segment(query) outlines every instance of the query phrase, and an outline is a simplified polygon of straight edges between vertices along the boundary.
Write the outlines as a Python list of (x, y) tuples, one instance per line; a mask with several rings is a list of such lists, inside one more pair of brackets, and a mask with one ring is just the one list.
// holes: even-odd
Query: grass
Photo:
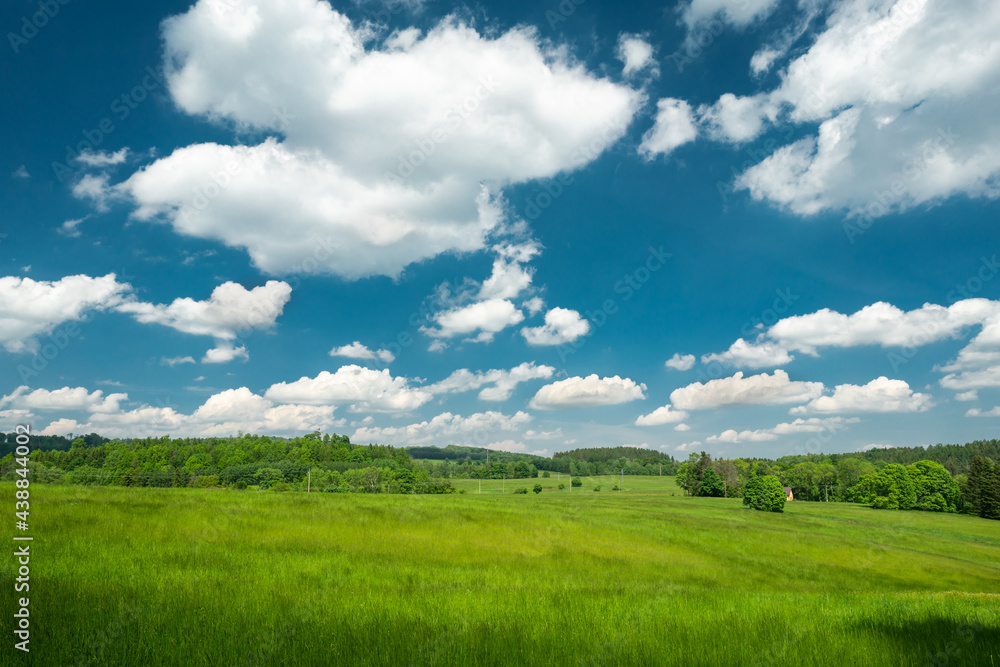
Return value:
[[(789, 503), (783, 515), (745, 511), (737, 500), (680, 497), (671, 478), (626, 477), (622, 495), (610, 491), (615, 481), (595, 478), (571, 492), (557, 490), (555, 477), (539, 480), (547, 490), (540, 495), (476, 494), (470, 481), (458, 481), (467, 494), (444, 496), (394, 496), (32, 486), (31, 655), (17, 665), (336, 665), (565, 664), (790, 665), (1000, 665), (1000, 523), (965, 516), (877, 511), (849, 504)], [(7, 609), (13, 608), (13, 558), (2, 562)], [(0, 496), (13, 500), (13, 485), (3, 484)], [(512, 480), (530, 489), (537, 480)], [(8, 645), (0, 651), (3, 661), (13, 654)]]

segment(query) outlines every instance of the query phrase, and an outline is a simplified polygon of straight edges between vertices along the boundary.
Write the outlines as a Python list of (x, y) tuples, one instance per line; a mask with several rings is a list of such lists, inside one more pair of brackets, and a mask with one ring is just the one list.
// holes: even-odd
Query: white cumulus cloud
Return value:
[(350, 410), (357, 412), (367, 411), (376, 412), (409, 412), (432, 400), (433, 394), (426, 389), (410, 386), (408, 378), (392, 377), (388, 369), (374, 370), (355, 365), (348, 365), (340, 368), (334, 374), (323, 370), (315, 378), (303, 377), (293, 382), (283, 382), (272, 385), (265, 393), (263, 397), (278, 403), (309, 405), (350, 405)]
[(823, 389), (823, 384), (819, 382), (791, 381), (786, 372), (779, 369), (770, 375), (766, 373), (744, 377), (743, 371), (738, 371), (731, 377), (693, 383), (673, 391), (670, 396), (672, 405), (676, 408), (687, 410), (709, 409), (740, 405), (770, 405), (790, 403), (799, 403), (819, 397)]
[(577, 311), (559, 307), (548, 310), (544, 317), (545, 324), (538, 327), (524, 327), (521, 332), (528, 344), (537, 346), (558, 345), (573, 342), (590, 332), (590, 324)]
[(351, 279), (378, 274), (397, 277), (407, 265), (445, 253), (480, 250), (501, 218), (495, 198), (503, 187), (578, 169), (599, 156), (581, 149), (600, 136), (613, 142), (622, 136), (642, 100), (642, 93), (589, 72), (565, 50), (542, 39), (533, 29), (522, 27), (486, 35), (450, 16), (425, 32), (413, 28), (397, 31), (375, 48), (370, 25), (356, 25), (328, 4), (317, 0), (267, 0), (229, 5), (221, 13), (217, 2), (201, 0), (184, 13), (166, 20), (163, 31), (169, 91), (178, 108), (189, 114), (230, 121), (235, 125), (281, 136), (256, 145), (230, 146), (208, 143), (182, 147), (131, 176), (117, 189), (136, 204), (136, 218), (167, 220), (177, 232), (246, 249), (256, 266), (266, 273), (332, 273)]
[(645, 398), (646, 384), (638, 384), (631, 379), (618, 376), (600, 378), (595, 373), (586, 377), (572, 377), (543, 386), (532, 399), (529, 404), (532, 408), (546, 410), (593, 407), (619, 404)]
[(336, 356), (367, 360), (378, 360), (384, 363), (390, 363), (395, 360), (395, 356), (391, 351), (384, 349), (372, 350), (358, 341), (354, 341), (353, 343), (333, 348), (329, 353), (330, 356)]
[(0, 278), (0, 344), (9, 352), (34, 352), (39, 349), (38, 336), (51, 333), (62, 323), (81, 321), (90, 311), (104, 311), (119, 304), (132, 288), (128, 283), (118, 283), (115, 273), (96, 278), (83, 275), (68, 276), (56, 281), (36, 281), (31, 279), (8, 276)]
[(832, 396), (819, 396), (806, 405), (791, 409), (791, 414), (822, 413), (891, 413), (924, 412), (934, 405), (930, 395), (913, 392), (906, 381), (889, 379), (883, 375), (862, 386), (847, 384), (837, 385)]

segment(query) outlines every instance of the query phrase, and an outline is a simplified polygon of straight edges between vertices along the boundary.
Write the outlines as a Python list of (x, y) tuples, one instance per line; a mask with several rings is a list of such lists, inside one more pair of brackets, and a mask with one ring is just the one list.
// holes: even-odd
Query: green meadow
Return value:
[[(669, 477), (626, 477), (622, 494), (610, 491), (618, 478), (589, 478), (571, 492), (556, 475), (544, 480), (485, 480), (480, 495), (477, 480), (456, 480), (463, 495), (379, 495), (31, 485), (31, 653), (13, 652), (10, 630), (2, 654), (5, 664), (84, 665), (1000, 665), (1000, 523), (962, 515), (874, 510), (852, 504), (791, 502), (780, 515), (746, 510), (739, 500), (683, 497)], [(5, 609), (13, 609), (14, 558), (3, 558)], [(542, 494), (514, 495), (513, 488), (544, 484)], [(0, 494), (13, 505), (13, 484), (2, 484)]]

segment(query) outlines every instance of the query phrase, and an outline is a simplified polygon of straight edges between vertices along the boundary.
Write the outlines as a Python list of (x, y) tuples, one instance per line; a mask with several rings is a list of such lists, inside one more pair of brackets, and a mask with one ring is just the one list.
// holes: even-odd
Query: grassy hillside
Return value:
[[(602, 490), (555, 491), (555, 476), (540, 495), (475, 494), (475, 480), (460, 481), (467, 494), (439, 496), (287, 493), (145, 488), (32, 486), (34, 553), (31, 563), (32, 664), (169, 665), (493, 664), (912, 665), (990, 665), (1000, 661), (1000, 523), (959, 515), (877, 511), (850, 504), (789, 503), (783, 515), (743, 510), (739, 500), (682, 497), (670, 478), (625, 478), (625, 494), (610, 493), (611, 479), (600, 480)], [(12, 608), (13, 558), (2, 564), (6, 608)], [(0, 497), (13, 498), (13, 485), (3, 484)], [(530, 488), (537, 480), (515, 480)]]

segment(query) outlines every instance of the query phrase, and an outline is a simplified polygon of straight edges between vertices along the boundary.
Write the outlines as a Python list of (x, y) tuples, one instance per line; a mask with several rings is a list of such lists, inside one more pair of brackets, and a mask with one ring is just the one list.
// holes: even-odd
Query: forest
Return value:
[[(994, 449), (997, 441), (990, 441), (990, 446), (971, 448), (968, 452), (949, 450), (945, 452), (954, 468), (964, 471), (955, 475), (943, 464), (924, 458), (907, 465), (878, 458), (873, 462), (863, 456), (835, 455), (817, 460), (772, 460), (714, 459), (705, 452), (690, 454), (688, 460), (679, 466), (675, 482), (690, 495), (708, 497), (741, 497), (756, 480), (772, 476), (792, 490), (794, 499), (800, 501), (835, 501), (861, 503), (878, 509), (915, 510), (946, 512), (963, 512), (991, 519), (1000, 519), (1000, 464), (975, 452)], [(897, 458), (904, 461), (921, 451), (926, 455), (928, 450), (920, 449)]]
[[(389, 445), (352, 443), (347, 436), (314, 432), (294, 439), (245, 434), (227, 438), (183, 438), (109, 439), (94, 433), (77, 437), (33, 436), (29, 465), (34, 481), (59, 484), (295, 490), (368, 493), (455, 493), (451, 479), (526, 479), (557, 472), (575, 477), (619, 474), (675, 476), (677, 484), (692, 496), (742, 497), (751, 477), (774, 476), (793, 491), (795, 501), (836, 501), (860, 503), (882, 509), (915, 509), (946, 512), (965, 512), (988, 518), (1000, 519), (1000, 440), (987, 440), (958, 445), (878, 449), (857, 453), (715, 460), (706, 453), (691, 453), (684, 463), (658, 451), (633, 447), (597, 447), (558, 452), (550, 458), (471, 447), (396, 447)], [(13, 480), (15, 462), (15, 433), (0, 434), (0, 477)]]

